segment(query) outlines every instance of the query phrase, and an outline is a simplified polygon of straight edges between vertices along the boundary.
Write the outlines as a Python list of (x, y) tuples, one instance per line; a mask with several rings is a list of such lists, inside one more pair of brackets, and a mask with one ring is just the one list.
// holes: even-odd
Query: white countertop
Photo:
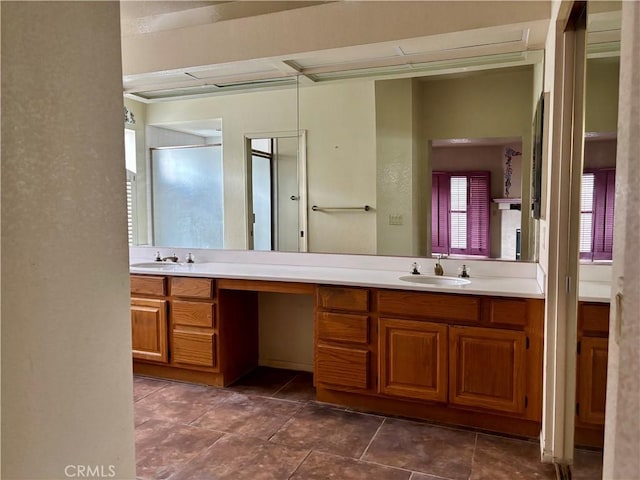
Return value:
[(471, 276), (469, 285), (455, 286), (427, 285), (399, 280), (399, 277), (408, 275), (407, 271), (380, 270), (368, 269), (310, 266), (300, 266), (296, 265), (212, 262), (208, 263), (182, 264), (164, 263), (161, 268), (149, 268), (131, 267), (130, 272), (136, 274), (144, 274), (219, 278), (328, 284), (436, 292), (464, 294), (470, 294), (533, 298), (544, 298), (544, 295), (535, 278), (493, 277)]
[(592, 302), (609, 303), (611, 295), (611, 285), (607, 282), (585, 281), (579, 281), (579, 301)]

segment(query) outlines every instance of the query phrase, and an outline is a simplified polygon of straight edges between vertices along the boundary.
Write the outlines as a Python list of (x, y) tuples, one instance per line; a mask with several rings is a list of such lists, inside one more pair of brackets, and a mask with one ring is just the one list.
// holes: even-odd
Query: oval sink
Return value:
[(466, 285), (472, 283), (468, 279), (456, 277), (436, 276), (414, 275), (399, 276), (399, 280), (414, 283), (425, 284), (429, 285), (454, 286)]
[(132, 264), (131, 263), (130, 267), (135, 268), (140, 268), (162, 270), (174, 270), (182, 265), (182, 264), (170, 262), (145, 262)]

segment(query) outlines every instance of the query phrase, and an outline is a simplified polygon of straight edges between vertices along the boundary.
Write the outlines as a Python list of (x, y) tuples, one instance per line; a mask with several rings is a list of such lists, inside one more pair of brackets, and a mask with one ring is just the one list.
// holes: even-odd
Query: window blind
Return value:
[(490, 220), (490, 172), (433, 172), (432, 177), (432, 252), (468, 255), (489, 256)]

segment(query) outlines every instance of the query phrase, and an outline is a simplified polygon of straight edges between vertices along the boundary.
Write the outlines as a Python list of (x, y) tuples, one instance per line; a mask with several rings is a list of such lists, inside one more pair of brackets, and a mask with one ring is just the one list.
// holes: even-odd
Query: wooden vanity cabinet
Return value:
[(578, 340), (577, 363), (576, 402), (576, 426), (575, 436), (577, 445), (600, 447), (603, 445), (606, 396), (609, 322), (610, 306), (606, 303), (580, 302), (578, 314)]
[(365, 391), (371, 389), (371, 341), (370, 298), (371, 294), (370, 289), (339, 287), (317, 286), (316, 292), (315, 335), (315, 384), (325, 384), (336, 390), (357, 391)]
[(380, 357), (379, 392), (383, 394), (415, 399), (447, 402), (448, 328), (446, 324), (408, 320), (379, 318), (379, 353)]
[(166, 277), (139, 276), (133, 275), (131, 279), (131, 290), (132, 294), (131, 303), (132, 355), (134, 359), (167, 364), (169, 360), (169, 352), (167, 318), (167, 312), (168, 304), (164, 297), (166, 293)]
[(452, 405), (468, 407), (480, 407), (499, 412), (523, 414), (527, 405), (526, 376), (526, 336), (524, 332), (485, 328), (450, 326), (450, 361), (449, 400)]
[(253, 292), (239, 292), (232, 290), (219, 290), (215, 279), (205, 278), (140, 275), (131, 275), (131, 308), (134, 372), (142, 374), (219, 386), (228, 385), (257, 366), (258, 354), (258, 326), (257, 295)]
[(140, 298), (131, 298), (131, 305), (132, 351), (133, 358), (137, 359), (164, 363), (168, 363), (169, 353), (167, 331), (167, 300)]
[(170, 315), (172, 352), (171, 359), (171, 364), (179, 366), (195, 366), (214, 370), (217, 365), (217, 325), (215, 321), (216, 309), (214, 298), (214, 280), (206, 278), (169, 277), (171, 301)]
[(472, 426), (500, 432), (534, 436), (540, 431), (542, 399), (542, 348), (543, 300), (393, 290), (371, 289), (368, 306), (361, 292), (357, 301), (348, 303), (349, 292), (331, 290), (339, 287), (322, 287), (318, 292), (316, 307), (316, 378), (319, 400), (375, 411), (428, 419), (448, 423)]

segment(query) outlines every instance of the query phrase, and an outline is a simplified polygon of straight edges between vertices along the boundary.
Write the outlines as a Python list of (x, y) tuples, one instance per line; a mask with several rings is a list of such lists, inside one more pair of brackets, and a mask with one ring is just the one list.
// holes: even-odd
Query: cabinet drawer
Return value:
[(197, 298), (213, 298), (213, 280), (208, 278), (170, 277), (170, 295), (175, 296)]
[(528, 322), (528, 305), (526, 300), (522, 299), (509, 299), (491, 298), (487, 300), (489, 307), (489, 323), (498, 325), (521, 326), (526, 326)]
[(211, 303), (204, 303), (190, 302), (174, 300), (171, 305), (171, 316), (173, 325), (180, 325), (200, 327), (211, 328), (215, 328), (215, 304)]
[(480, 299), (472, 296), (460, 295), (429, 294), (397, 291), (378, 291), (378, 311), (383, 314), (417, 316), (433, 319), (468, 321), (478, 322), (480, 317)]
[(173, 339), (172, 362), (192, 365), (212, 367), (215, 366), (215, 333), (190, 332), (176, 330), (173, 333)]
[(316, 364), (317, 382), (346, 387), (362, 389), (367, 389), (369, 385), (369, 351), (349, 348), (323, 345), (318, 345), (316, 352)]
[(369, 344), (369, 317), (365, 315), (341, 314), (326, 312), (319, 312), (316, 317), (318, 332), (318, 339), (323, 340), (345, 342), (357, 343), (365, 345)]
[(138, 275), (130, 275), (130, 283), (131, 293), (136, 294), (162, 296), (166, 296), (166, 278), (162, 277)]
[(332, 287), (318, 287), (317, 292), (317, 306), (324, 309), (349, 311), (366, 313), (369, 309), (369, 290), (367, 289)]
[(610, 308), (609, 304), (581, 303), (579, 317), (583, 334), (584, 335), (592, 335), (607, 334), (609, 329), (609, 316)]

